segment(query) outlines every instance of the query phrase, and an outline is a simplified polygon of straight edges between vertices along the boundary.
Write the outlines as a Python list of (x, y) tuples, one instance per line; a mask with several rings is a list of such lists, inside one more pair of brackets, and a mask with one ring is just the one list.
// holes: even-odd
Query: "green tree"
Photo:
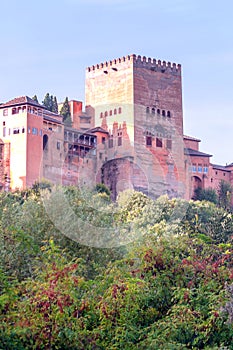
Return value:
[(219, 201), (219, 205), (223, 208), (227, 210), (231, 210), (232, 208), (231, 202), (232, 194), (232, 187), (230, 183), (224, 180), (221, 180), (219, 184), (218, 193)]
[(39, 103), (37, 96), (38, 95), (34, 95), (32, 98), (35, 102)]
[(57, 113), (58, 113), (58, 105), (56, 96), (54, 96), (52, 102), (52, 112)]
[(63, 118), (63, 121), (66, 126), (72, 126), (72, 124), (70, 108), (68, 100), (68, 97), (66, 97), (60, 112), (60, 114)]
[(58, 113), (58, 105), (56, 96), (50, 95), (48, 92), (45, 96), (43, 101), (42, 102), (43, 106), (48, 110), (55, 113)]
[(216, 205), (218, 202), (218, 197), (217, 192), (213, 189), (211, 188), (203, 189), (199, 187), (195, 190), (195, 199), (200, 201), (204, 200), (215, 203)]

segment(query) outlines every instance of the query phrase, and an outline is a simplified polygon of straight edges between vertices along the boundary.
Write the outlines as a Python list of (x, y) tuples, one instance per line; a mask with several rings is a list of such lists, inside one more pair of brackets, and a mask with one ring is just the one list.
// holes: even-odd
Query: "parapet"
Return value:
[(180, 75), (181, 69), (181, 65), (179, 64), (163, 61), (154, 59), (149, 57), (132, 54), (130, 55), (129, 55), (106, 62), (87, 67), (87, 71), (89, 72), (101, 69), (105, 72), (104, 73), (108, 74), (108, 69), (110, 68), (117, 71), (120, 64), (125, 63), (123, 62), (131, 61), (134, 66), (134, 67), (141, 68), (146, 68), (156, 72), (156, 71), (160, 72), (177, 73), (177, 71)]

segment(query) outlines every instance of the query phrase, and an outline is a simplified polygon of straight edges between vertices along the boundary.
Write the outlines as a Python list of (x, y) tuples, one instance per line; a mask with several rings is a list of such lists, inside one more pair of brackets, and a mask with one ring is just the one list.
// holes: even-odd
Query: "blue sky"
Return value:
[(85, 70), (87, 66), (133, 53), (182, 64), (183, 82), (184, 127), (186, 134), (202, 139), (201, 150), (213, 154), (212, 162), (222, 164), (233, 162), (233, 140), (232, 136), (233, 122), (233, 2), (229, 0), (216, 1), (202, 0), (168, 0), (164, 1), (150, 0), (139, 1), (127, 0), (43, 0), (37, 1), (19, 0), (8, 0), (1, 3), (0, 37), (1, 41), (0, 70), (0, 101), (5, 102), (17, 96), (25, 95), (32, 96), (36, 94), (41, 102), (46, 92), (57, 96), (60, 102), (67, 96), (71, 99), (84, 100), (84, 90)]

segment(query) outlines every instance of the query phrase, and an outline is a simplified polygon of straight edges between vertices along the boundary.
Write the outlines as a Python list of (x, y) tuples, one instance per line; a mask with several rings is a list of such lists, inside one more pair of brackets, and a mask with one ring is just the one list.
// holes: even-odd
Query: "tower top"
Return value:
[(179, 64), (169, 62), (163, 60), (163, 61), (148, 57), (139, 55), (132, 54), (130, 55), (124, 56), (120, 58), (115, 59), (91, 66), (87, 67), (87, 72), (89, 72), (102, 69), (105, 70), (110, 68), (114, 70), (118, 70), (116, 69), (123, 63), (128, 62), (132, 62), (133, 66), (137, 68), (144, 68), (149, 69), (156, 72), (156, 71), (164, 73), (166, 72), (171, 73), (181, 74), (181, 65)]

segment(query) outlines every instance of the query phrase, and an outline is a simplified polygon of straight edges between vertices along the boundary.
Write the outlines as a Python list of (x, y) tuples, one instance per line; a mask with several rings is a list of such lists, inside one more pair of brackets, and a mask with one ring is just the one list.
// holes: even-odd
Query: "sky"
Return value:
[(26, 0), (9, 0), (1, 2), (0, 38), (1, 42), (0, 69), (0, 102), (6, 102), (14, 97), (26, 95), (31, 96), (37, 94), (40, 103), (47, 92), (57, 97), (58, 101), (63, 102), (66, 96), (72, 99), (84, 101), (85, 75), (85, 67), (134, 53), (140, 55), (182, 64), (183, 105), (184, 111), (184, 133), (201, 139), (200, 151), (212, 154), (212, 163), (224, 164), (233, 162), (233, 139), (232, 135), (233, 123), (233, 2), (229, 0), (218, 1), (214, 0), (142, 0), (42, 0), (38, 1)]

